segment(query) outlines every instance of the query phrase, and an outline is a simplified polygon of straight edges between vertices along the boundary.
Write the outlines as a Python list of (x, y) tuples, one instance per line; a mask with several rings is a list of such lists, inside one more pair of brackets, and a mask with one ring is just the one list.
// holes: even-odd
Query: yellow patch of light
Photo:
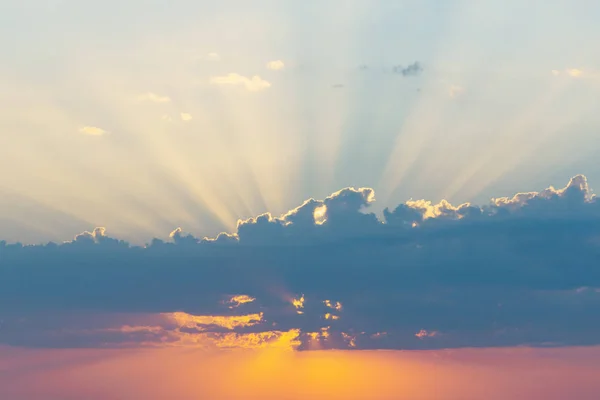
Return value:
[(197, 333), (189, 332), (183, 332), (179, 330), (164, 332), (165, 343), (155, 344), (149, 343), (155, 347), (180, 347), (204, 349), (228, 349), (235, 350), (248, 349), (252, 350), (257, 349), (276, 349), (279, 351), (291, 351), (296, 350), (301, 343), (299, 339), (300, 332), (297, 328), (287, 331), (271, 331), (248, 333), (224, 332), (201, 332)]
[(94, 136), (100, 136), (104, 135), (108, 133), (106, 130), (93, 126), (84, 126), (79, 129), (79, 132), (87, 135)]
[(330, 300), (325, 300), (324, 303), (326, 307), (340, 311), (342, 310), (342, 305), (339, 301), (334, 303)]
[(323, 206), (316, 207), (313, 213), (314, 220), (316, 225), (321, 225), (326, 222), (327, 206), (325, 205), (321, 205)]
[(303, 294), (302, 294), (300, 298), (296, 299), (295, 298), (291, 301), (293, 306), (297, 309), (299, 314), (303, 313), (303, 312), (299, 310), (305, 307), (304, 306), (305, 298)]
[(232, 333), (219, 334), (215, 336), (215, 343), (216, 347), (221, 348), (248, 349), (262, 349), (266, 348), (290, 351), (294, 350), (300, 345), (299, 336), (300, 332), (297, 328), (284, 332), (280, 331), (272, 331), (253, 333), (242, 334)]
[(583, 73), (583, 71), (579, 69), (573, 68), (569, 69), (567, 69), (566, 72), (569, 75), (573, 77), (578, 77), (582, 75)]
[(228, 300), (228, 303), (233, 304), (228, 308), (235, 308), (243, 304), (254, 302), (256, 299), (250, 296), (246, 295), (235, 295)]
[(352, 348), (356, 347), (356, 336), (348, 334), (344, 332), (341, 333), (341, 334), (344, 340), (348, 343), (349, 347), (353, 347)]
[(173, 312), (175, 313), (163, 314), (168, 318), (174, 322), (180, 327), (191, 328), (201, 328), (204, 326), (219, 326), (228, 329), (233, 329), (243, 327), (253, 326), (263, 322), (263, 313), (258, 313), (236, 316), (218, 316), (202, 315), (198, 316), (182, 312)]
[(325, 319), (328, 320), (338, 320), (340, 317), (336, 315), (334, 315), (330, 313), (326, 313), (324, 316)]

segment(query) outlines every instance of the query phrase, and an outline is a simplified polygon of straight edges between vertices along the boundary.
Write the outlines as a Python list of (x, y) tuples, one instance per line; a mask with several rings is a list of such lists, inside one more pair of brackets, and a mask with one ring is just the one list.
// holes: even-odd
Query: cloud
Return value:
[(217, 62), (221, 60), (221, 58), (219, 54), (214, 52), (211, 52), (207, 54), (205, 58), (209, 61)]
[(411, 77), (419, 75), (423, 70), (423, 68), (421, 64), (417, 61), (413, 62), (415, 63), (409, 65), (405, 67), (401, 65), (394, 66), (392, 70), (395, 74), (400, 74), (405, 77)]
[(451, 85), (448, 90), (449, 95), (451, 98), (455, 98), (461, 96), (464, 92), (465, 91), (464, 87), (457, 85)]
[(339, 83), (337, 84), (333, 84), (332, 87), (334, 89), (341, 89), (345, 87), (345, 85), (343, 84), (339, 84)]
[(86, 135), (95, 136), (100, 136), (104, 135), (108, 133), (107, 131), (98, 127), (90, 126), (84, 126), (79, 129), (79, 132)]
[(142, 248), (111, 237), (103, 227), (84, 233), (65, 243), (29, 246), (0, 242), (0, 318), (3, 322), (0, 343), (24, 346), (208, 346), (251, 347), (274, 341), (297, 350), (332, 348), (365, 349), (423, 349), (494, 346), (555, 346), (600, 344), (600, 267), (600, 200), (593, 194), (584, 175), (576, 175), (565, 186), (495, 198), (483, 206), (414, 200), (384, 210), (382, 220), (368, 210), (377, 199), (372, 188), (344, 188), (321, 200), (309, 199), (283, 215), (264, 214), (238, 222), (236, 232), (202, 239), (176, 228), (167, 241), (156, 239)]
[[(564, 73), (569, 76), (576, 78), (580, 77), (584, 75), (584, 71), (580, 69), (574, 68), (569, 68), (564, 70)], [(561, 74), (562, 72), (558, 70), (553, 70), (551, 71), (552, 75), (557, 76)]]
[(187, 121), (191, 121), (193, 119), (191, 114), (187, 113), (180, 113), (180, 116), (181, 120), (187, 122)]
[(271, 61), (266, 64), (266, 67), (271, 70), (277, 70), (275, 71), (283, 70), (285, 67), (285, 65), (283, 61), (279, 60), (273, 60), (275, 61)]
[(138, 95), (138, 100), (143, 101), (148, 101), (158, 103), (166, 103), (171, 102), (171, 101), (170, 97), (166, 96), (157, 95), (157, 94), (150, 92), (148, 92), (139, 96)]
[(224, 76), (218, 76), (210, 78), (210, 83), (216, 85), (220, 85), (241, 86), (245, 87), (249, 91), (261, 91), (270, 87), (271, 85), (268, 81), (264, 80), (258, 76), (254, 76), (250, 78), (240, 75), (236, 73), (230, 73)]

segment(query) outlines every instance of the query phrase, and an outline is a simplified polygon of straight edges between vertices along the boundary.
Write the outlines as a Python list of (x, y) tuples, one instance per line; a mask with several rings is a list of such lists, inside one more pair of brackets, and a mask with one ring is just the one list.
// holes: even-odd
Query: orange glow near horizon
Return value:
[(42, 398), (50, 400), (77, 399), (102, 400), (115, 398), (157, 400), (167, 399), (188, 400), (234, 400), (317, 399), (346, 400), (361, 399), (386, 400), (399, 399), (422, 400), (448, 400), (471, 399), (503, 400), (509, 398), (517, 400), (535, 399), (554, 400), (573, 398), (580, 400), (596, 400), (600, 384), (597, 379), (600, 369), (600, 347), (587, 348), (541, 349), (514, 348), (508, 349), (473, 349), (434, 351), (335, 351), (289, 352), (277, 349), (217, 351), (178, 349), (129, 350), (67, 349), (57, 350), (0, 348), (0, 398), (15, 400)]

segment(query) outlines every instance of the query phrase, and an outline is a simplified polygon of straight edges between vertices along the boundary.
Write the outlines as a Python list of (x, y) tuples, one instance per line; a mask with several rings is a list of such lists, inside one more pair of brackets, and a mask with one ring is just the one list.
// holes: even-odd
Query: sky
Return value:
[(0, 2), (0, 328), (0, 397), (11, 400), (98, 399), (365, 399), (596, 399), (600, 326), (600, 201), (593, 189), (599, 187), (600, 115), (594, 106), (600, 91), (600, 54), (592, 49), (600, 36), (598, 2), (378, 0), (312, 1), (105, 0), (4, 0)]

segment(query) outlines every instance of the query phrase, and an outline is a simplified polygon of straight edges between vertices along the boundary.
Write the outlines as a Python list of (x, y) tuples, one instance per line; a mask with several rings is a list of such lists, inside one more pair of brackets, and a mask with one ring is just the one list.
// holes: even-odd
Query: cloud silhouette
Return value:
[(415, 62), (405, 67), (401, 65), (397, 65), (392, 68), (392, 71), (395, 73), (400, 74), (405, 77), (410, 77), (419, 75), (423, 70), (423, 68), (421, 64), (417, 61), (415, 61)]
[[(0, 343), (30, 346), (76, 346), (207, 345), (220, 347), (284, 345), (303, 350), (322, 348), (363, 348), (417, 349), (517, 345), (550, 346), (600, 344), (600, 201), (591, 191), (584, 175), (577, 175), (563, 189), (548, 189), (492, 199), (488, 205), (437, 203), (422, 200), (410, 201), (384, 211), (382, 221), (368, 211), (376, 196), (371, 188), (344, 188), (322, 200), (310, 199), (281, 216), (266, 214), (238, 222), (237, 231), (212, 238), (198, 238), (177, 228), (166, 242), (156, 239), (146, 246), (137, 247), (109, 236), (103, 227), (82, 233), (66, 243), (28, 246), (0, 242)], [(195, 324), (173, 324), (173, 318), (187, 319)]]

